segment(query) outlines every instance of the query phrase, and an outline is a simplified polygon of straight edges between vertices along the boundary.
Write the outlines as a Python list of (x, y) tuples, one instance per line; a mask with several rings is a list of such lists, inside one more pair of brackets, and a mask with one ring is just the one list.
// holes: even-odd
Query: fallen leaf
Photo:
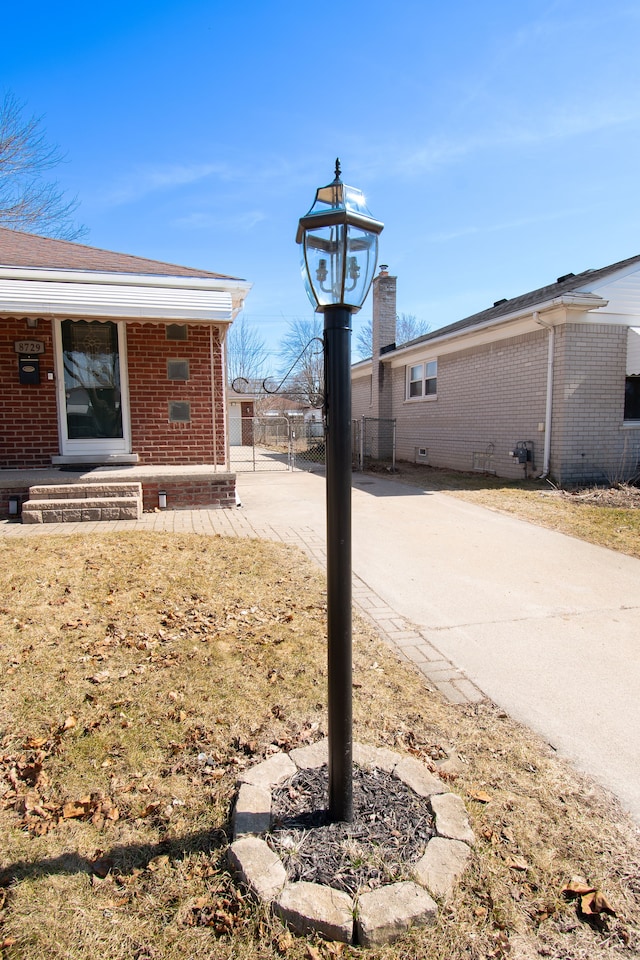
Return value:
[(105, 670), (97, 673), (89, 678), (90, 682), (97, 684), (101, 684), (107, 682), (111, 679), (111, 675), (109, 671)]
[(294, 941), (293, 937), (289, 931), (286, 931), (278, 937), (276, 941), (276, 948), (279, 954), (284, 954), (294, 945)]
[(519, 871), (528, 871), (528, 865), (524, 858), (516, 856), (510, 859), (507, 865), (512, 869)]
[(616, 913), (603, 893), (580, 876), (574, 876), (568, 884), (563, 887), (562, 892), (568, 899), (580, 899), (579, 912), (586, 917), (599, 916), (602, 912), (615, 917)]
[(574, 876), (569, 883), (564, 886), (561, 893), (570, 898), (584, 895), (595, 892), (596, 888), (592, 885), (589, 885), (586, 880), (578, 876)]
[(608, 902), (605, 896), (601, 892), (596, 890), (581, 897), (580, 906), (580, 912), (586, 916), (592, 916), (604, 913), (614, 917), (616, 916), (616, 912)]
[(79, 800), (69, 801), (64, 804), (62, 810), (62, 815), (64, 819), (75, 819), (90, 815), (92, 804), (90, 797), (84, 797)]
[(492, 798), (486, 791), (482, 790), (469, 791), (469, 797), (477, 802), (485, 804), (491, 802)]
[(614, 917), (617, 915), (615, 911), (611, 906), (604, 895), (601, 891), (596, 891), (591, 905), (595, 912), (600, 913), (606, 913)]

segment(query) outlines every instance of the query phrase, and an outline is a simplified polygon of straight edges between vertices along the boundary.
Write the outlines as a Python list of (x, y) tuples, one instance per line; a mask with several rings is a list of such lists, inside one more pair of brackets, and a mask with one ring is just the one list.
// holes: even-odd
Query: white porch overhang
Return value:
[(0, 313), (12, 315), (33, 315), (45, 317), (73, 317), (115, 319), (142, 319), (164, 321), (231, 322), (243, 306), (244, 299), (252, 285), (240, 280), (98, 273), (0, 268)]

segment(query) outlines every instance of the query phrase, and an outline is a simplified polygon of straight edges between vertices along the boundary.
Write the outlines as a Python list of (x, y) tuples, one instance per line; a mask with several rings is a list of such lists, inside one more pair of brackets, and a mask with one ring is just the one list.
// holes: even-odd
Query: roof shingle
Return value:
[(79, 270), (97, 272), (210, 278), (235, 280), (240, 278), (120, 253), (58, 239), (53, 239), (0, 227), (0, 266)]

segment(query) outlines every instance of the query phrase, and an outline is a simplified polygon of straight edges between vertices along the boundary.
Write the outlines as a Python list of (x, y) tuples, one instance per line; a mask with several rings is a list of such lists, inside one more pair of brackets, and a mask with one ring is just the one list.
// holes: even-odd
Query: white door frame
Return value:
[(71, 456), (86, 457), (95, 456), (99, 458), (131, 453), (131, 436), (128, 379), (128, 368), (126, 350), (126, 323), (117, 321), (97, 321), (114, 323), (117, 332), (120, 375), (120, 396), (123, 434), (122, 438), (90, 439), (68, 439), (67, 416), (62, 339), (62, 323), (63, 319), (93, 321), (98, 318), (61, 318), (54, 321), (54, 362), (57, 385), (57, 400), (60, 446), (60, 452), (63, 457)]

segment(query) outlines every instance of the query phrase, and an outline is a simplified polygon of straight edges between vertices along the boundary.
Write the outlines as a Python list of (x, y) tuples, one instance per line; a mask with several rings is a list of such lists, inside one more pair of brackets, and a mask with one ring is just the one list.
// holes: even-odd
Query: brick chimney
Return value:
[(397, 277), (389, 275), (387, 265), (380, 265), (380, 271), (373, 281), (372, 336), (372, 416), (376, 418), (391, 418), (391, 369), (389, 365), (385, 365), (382, 360), (387, 348), (395, 346), (396, 326), (396, 287)]

